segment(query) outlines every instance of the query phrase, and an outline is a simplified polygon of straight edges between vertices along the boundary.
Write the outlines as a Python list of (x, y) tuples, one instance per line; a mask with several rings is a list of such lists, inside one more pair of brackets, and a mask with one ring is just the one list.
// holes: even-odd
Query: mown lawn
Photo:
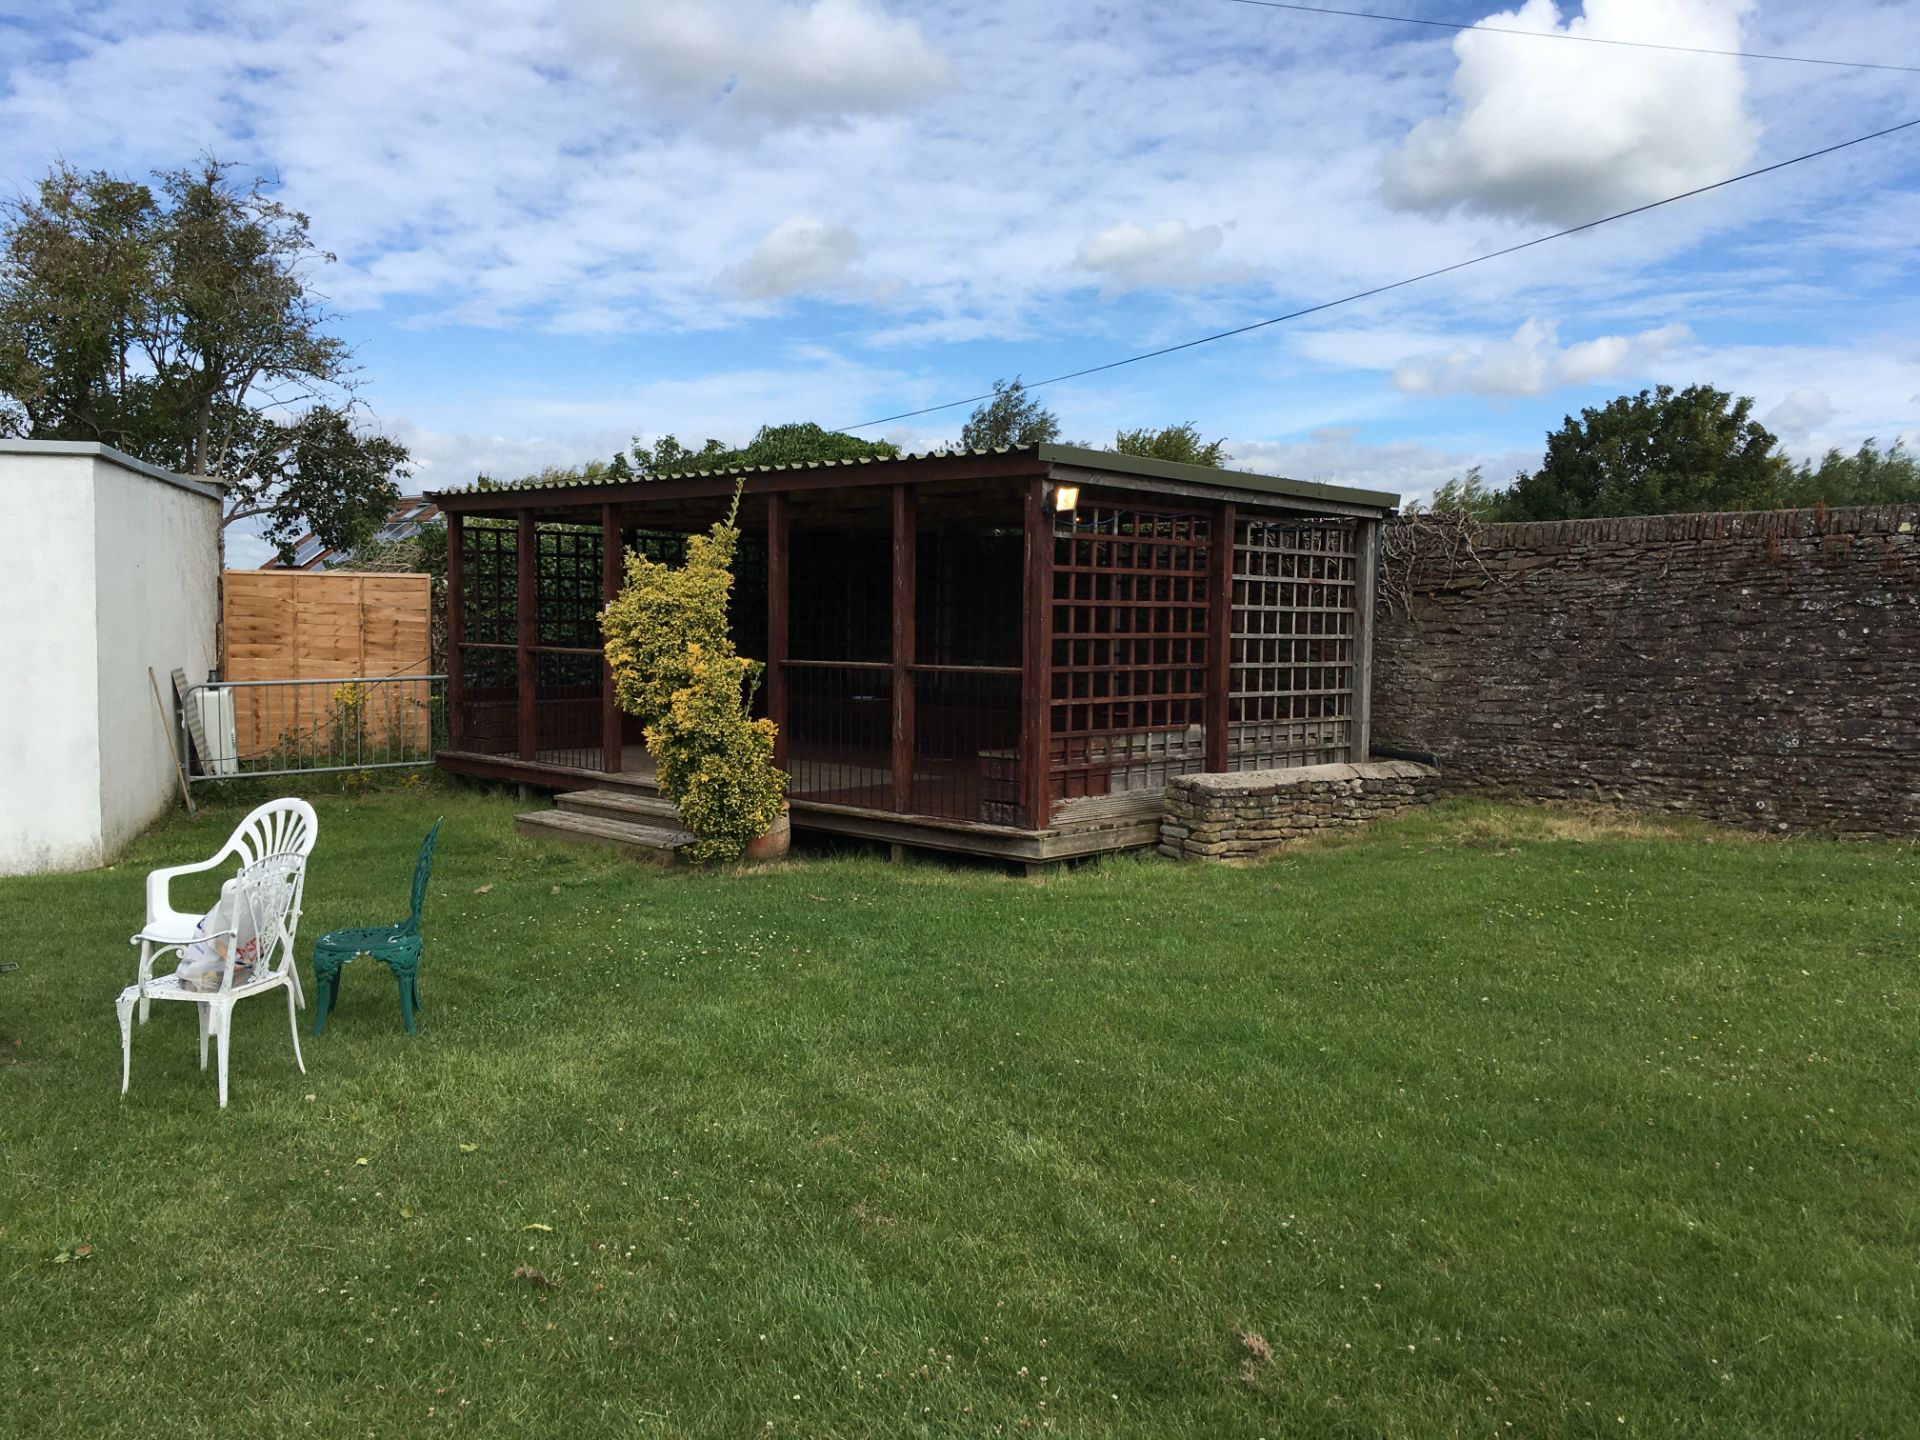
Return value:
[(109, 871), (0, 883), (0, 932), (23, 969), (0, 979), (0, 1431), (100, 1435), (407, 1434), (564, 1435), (1898, 1436), (1920, 1428), (1920, 852), (1612, 829), (1535, 812), (1451, 806), (1352, 843), (1235, 870), (1126, 859), (1032, 883), (976, 869), (818, 857), (751, 874), (664, 874), (512, 837), (507, 798), (432, 791), (324, 801), (304, 933), (398, 913), (417, 840), (436, 812), (448, 816), (428, 908), (422, 1036), (407, 1040), (386, 971), (353, 967), (337, 1014), (298, 1075), (277, 1001), (240, 1007), (230, 1110), (219, 1113), (186, 1007), (162, 1007), (136, 1036), (132, 1095), (120, 1099), (113, 995), (129, 979), (145, 869), (211, 852), (239, 810), (167, 823)]

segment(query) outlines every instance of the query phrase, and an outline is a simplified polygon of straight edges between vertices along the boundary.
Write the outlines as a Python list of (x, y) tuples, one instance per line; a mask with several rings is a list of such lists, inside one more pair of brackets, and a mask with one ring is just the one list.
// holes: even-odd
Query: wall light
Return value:
[(1078, 485), (1057, 485), (1054, 489), (1054, 507), (1057, 512), (1071, 512), (1077, 508), (1079, 489)]

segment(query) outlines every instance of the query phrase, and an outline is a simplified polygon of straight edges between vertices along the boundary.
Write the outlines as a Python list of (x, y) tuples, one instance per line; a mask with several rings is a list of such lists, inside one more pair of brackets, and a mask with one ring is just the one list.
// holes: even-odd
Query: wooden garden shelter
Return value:
[(1036, 862), (1154, 843), (1169, 776), (1365, 759), (1378, 530), (1396, 495), (1051, 445), (611, 481), (554, 481), (433, 495), (448, 520), (449, 745), (437, 758), (446, 770), (554, 789), (652, 788), (652, 767), (635, 722), (618, 711), (600, 649), (598, 610), (620, 585), (627, 549), (670, 560), (725, 512), (737, 482), (744, 482), (732, 626), (741, 652), (767, 662), (755, 708), (775, 720), (795, 827)]

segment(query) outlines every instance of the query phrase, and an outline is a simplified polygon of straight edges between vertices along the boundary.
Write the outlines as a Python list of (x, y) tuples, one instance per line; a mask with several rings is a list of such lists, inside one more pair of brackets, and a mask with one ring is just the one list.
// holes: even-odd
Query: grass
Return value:
[(227, 1433), (572, 1435), (1895, 1436), (1920, 1412), (1920, 919), (1920, 854), (1907, 847), (1739, 840), (1592, 817), (1452, 805), (1345, 843), (1233, 869), (1123, 859), (1033, 883), (976, 870), (821, 857), (739, 875), (664, 874), (512, 837), (506, 798), (454, 791), (324, 801), (304, 933), (400, 913), (415, 844), (435, 813), (448, 816), (428, 905), (422, 1036), (407, 1040), (386, 972), (352, 967), (336, 1015), (299, 1076), (277, 1002), (239, 1007), (231, 1108), (220, 1114), (184, 1007), (161, 1007), (135, 1040), (132, 1094), (121, 1100), (112, 995), (129, 979), (144, 870), (211, 851), (238, 811), (167, 823), (107, 871), (0, 882), (0, 929), (23, 970), (0, 978), (0, 1391), (19, 1430), (94, 1435)]

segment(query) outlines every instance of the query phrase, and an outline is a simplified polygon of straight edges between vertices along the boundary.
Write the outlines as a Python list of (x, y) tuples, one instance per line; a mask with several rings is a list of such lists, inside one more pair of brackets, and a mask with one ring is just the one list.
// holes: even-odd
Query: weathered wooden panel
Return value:
[[(430, 672), (431, 581), (429, 576), (288, 571), (226, 571), (223, 580), (223, 677), (230, 681), (265, 680), (339, 681), (356, 677), (425, 676)], [(425, 742), (428, 713), (411, 687), (371, 687), (361, 690), (308, 686), (244, 688), (236, 695), (236, 737), (241, 758), (259, 757), (287, 739), (339, 720), (335, 712), (361, 711), (355, 722), (386, 735), (398, 730), (408, 743)]]

